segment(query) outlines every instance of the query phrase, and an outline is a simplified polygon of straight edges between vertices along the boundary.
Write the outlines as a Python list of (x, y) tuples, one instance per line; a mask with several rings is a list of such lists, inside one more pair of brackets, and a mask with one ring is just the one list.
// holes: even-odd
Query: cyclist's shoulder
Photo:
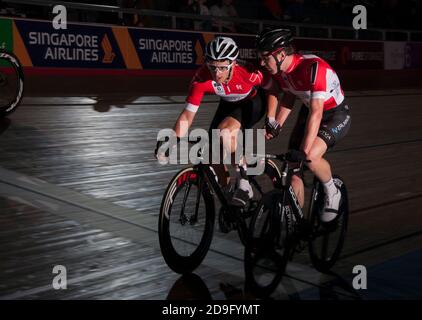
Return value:
[(254, 83), (258, 80), (261, 81), (264, 77), (264, 73), (262, 68), (256, 64), (253, 63), (248, 61), (242, 60), (238, 60), (237, 62), (236, 69), (236, 73), (238, 73), (242, 79), (249, 80), (249, 81)]
[(301, 54), (300, 56), (299, 54), (300, 63), (303, 67), (307, 67), (311, 66), (316, 65), (319, 67), (329, 68), (332, 69), (327, 61), (321, 57), (314, 54)]

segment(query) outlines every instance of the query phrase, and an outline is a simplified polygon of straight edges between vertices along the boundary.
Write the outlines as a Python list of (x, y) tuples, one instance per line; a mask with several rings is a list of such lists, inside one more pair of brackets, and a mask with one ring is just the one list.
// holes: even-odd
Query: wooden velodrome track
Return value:
[[(226, 235), (217, 231), (211, 249), (204, 262), (195, 272), (197, 278), (185, 281), (167, 267), (160, 253), (157, 232), (157, 216), (162, 195), (170, 179), (179, 167), (158, 165), (152, 155), (158, 130), (172, 125), (184, 105), (183, 93), (172, 97), (167, 94), (144, 95), (141, 90), (117, 90), (107, 89), (91, 92), (86, 88), (73, 94), (65, 84), (62, 89), (58, 83), (54, 90), (46, 84), (43, 91), (35, 89), (40, 83), (30, 82), (28, 92), (21, 107), (8, 119), (1, 120), (0, 133), (0, 299), (155, 299), (201, 297), (216, 299), (254, 298), (251, 293), (244, 292), (243, 251), (235, 233)], [(344, 177), (349, 189), (351, 209), (350, 226), (343, 254), (330, 275), (321, 274), (312, 268), (306, 250), (289, 264), (286, 276), (272, 297), (276, 299), (367, 299), (422, 298), (422, 110), (421, 105), (422, 89), (402, 89), (346, 91), (352, 111), (352, 127), (348, 135), (328, 156), (336, 172)], [(216, 108), (215, 98), (209, 98), (200, 108), (194, 126), (206, 128)], [(293, 113), (280, 137), (266, 145), (270, 152), (283, 152), (297, 113)], [(354, 290), (352, 286), (354, 265), (365, 265), (368, 273), (368, 290)], [(67, 268), (68, 285), (66, 290), (54, 290), (52, 286), (54, 265), (63, 265)]]

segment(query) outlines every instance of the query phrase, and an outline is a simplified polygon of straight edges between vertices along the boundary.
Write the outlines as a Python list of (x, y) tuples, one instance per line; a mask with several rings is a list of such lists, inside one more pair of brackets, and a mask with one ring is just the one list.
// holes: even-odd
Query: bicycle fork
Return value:
[(184, 194), (183, 201), (179, 218), (179, 222), (183, 225), (187, 222), (191, 225), (193, 225), (197, 222), (198, 218), (198, 214), (200, 202), (204, 180), (201, 175), (198, 175), (198, 190), (196, 195), (195, 210), (193, 215), (189, 218), (185, 215), (185, 211), (186, 203), (191, 187), (192, 183), (190, 181), (190, 176), (188, 177), (187, 182), (187, 186)]

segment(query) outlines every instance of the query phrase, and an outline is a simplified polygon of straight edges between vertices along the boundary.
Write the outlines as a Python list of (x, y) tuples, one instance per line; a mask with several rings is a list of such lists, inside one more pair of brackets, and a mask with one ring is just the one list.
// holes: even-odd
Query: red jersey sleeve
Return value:
[(263, 72), (257, 67), (254, 64), (250, 63), (241, 64), (240, 66), (243, 67), (244, 71), (246, 71), (245, 78), (247, 81), (251, 86), (260, 87), (262, 86), (264, 78)]
[(196, 73), (191, 82), (189, 89), (188, 95), (186, 99), (187, 105), (188, 103), (188, 108), (192, 109), (192, 107), (196, 110), (199, 106), (205, 93), (213, 93), (214, 91), (211, 80), (207, 74), (207, 70), (202, 66)]

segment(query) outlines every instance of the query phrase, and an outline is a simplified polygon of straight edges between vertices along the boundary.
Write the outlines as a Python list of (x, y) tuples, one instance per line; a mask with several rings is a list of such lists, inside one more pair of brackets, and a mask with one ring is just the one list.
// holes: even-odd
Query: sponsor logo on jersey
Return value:
[(214, 80), (212, 83), (214, 88), (215, 88), (216, 93), (219, 95), (223, 94), (225, 93), (224, 89), (222, 85), (217, 83)]

